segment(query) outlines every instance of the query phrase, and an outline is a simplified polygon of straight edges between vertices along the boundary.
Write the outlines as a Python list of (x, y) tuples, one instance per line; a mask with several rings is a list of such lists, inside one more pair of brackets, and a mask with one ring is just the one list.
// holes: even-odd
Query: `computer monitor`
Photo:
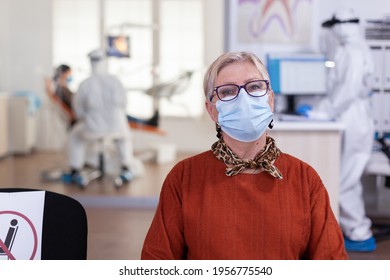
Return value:
[(127, 36), (122, 35), (118, 35), (112, 36), (114, 35), (111, 35), (107, 36), (107, 56), (122, 58), (129, 58), (130, 56), (130, 38)]
[(294, 97), (297, 96), (308, 95), (325, 95), (327, 92), (327, 69), (325, 56), (321, 54), (305, 53), (291, 53), (287, 54), (267, 54), (267, 67), (270, 77), (272, 88), (275, 94), (285, 95), (288, 96), (288, 106), (287, 111), (292, 113), (295, 109), (295, 104)]

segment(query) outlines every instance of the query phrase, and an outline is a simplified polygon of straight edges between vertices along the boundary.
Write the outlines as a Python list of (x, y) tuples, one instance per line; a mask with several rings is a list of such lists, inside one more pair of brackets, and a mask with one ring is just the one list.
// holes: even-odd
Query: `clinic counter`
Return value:
[(287, 121), (275, 120), (274, 122), (274, 126), (273, 130), (277, 131), (281, 130), (286, 131), (337, 131), (342, 131), (344, 128), (343, 124), (339, 122), (331, 121)]
[(268, 130), (268, 134), (275, 139), (277, 145), (282, 152), (290, 154), (310, 164), (318, 173), (328, 191), (332, 209), (337, 219), (339, 212), (339, 183), (341, 144), (341, 138), (344, 127), (341, 123), (330, 121), (282, 121), (275, 118), (274, 122), (274, 126), (272, 130)]

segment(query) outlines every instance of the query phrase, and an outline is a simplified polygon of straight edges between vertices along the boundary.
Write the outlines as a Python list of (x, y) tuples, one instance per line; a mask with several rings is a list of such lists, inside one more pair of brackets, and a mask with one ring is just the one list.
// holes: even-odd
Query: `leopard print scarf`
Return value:
[(213, 144), (211, 148), (216, 158), (224, 162), (227, 166), (226, 171), (226, 176), (233, 176), (239, 174), (243, 170), (247, 168), (250, 169), (255, 169), (260, 168), (268, 173), (274, 177), (278, 179), (284, 179), (281, 173), (275, 165), (273, 164), (277, 158), (280, 154), (280, 150), (276, 147), (274, 139), (267, 135), (265, 147), (261, 150), (259, 154), (255, 159), (251, 160), (242, 160), (227, 146), (222, 137), (218, 141)]

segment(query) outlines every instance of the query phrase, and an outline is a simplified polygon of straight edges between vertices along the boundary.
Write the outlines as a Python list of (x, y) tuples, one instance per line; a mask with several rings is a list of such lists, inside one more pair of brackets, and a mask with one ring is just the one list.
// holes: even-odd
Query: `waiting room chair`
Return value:
[[(68, 196), (46, 190), (43, 218), (41, 257), (42, 260), (87, 260), (87, 244), (88, 228), (86, 212), (83, 206), (76, 200)], [(9, 188), (0, 188), (0, 192), (6, 193), (17, 192), (21, 192), (40, 191), (37, 189)]]

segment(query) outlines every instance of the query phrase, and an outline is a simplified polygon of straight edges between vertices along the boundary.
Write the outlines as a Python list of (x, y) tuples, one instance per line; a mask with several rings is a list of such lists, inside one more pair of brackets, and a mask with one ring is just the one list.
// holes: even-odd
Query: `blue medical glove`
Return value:
[(312, 110), (312, 106), (307, 104), (301, 104), (301, 106), (300, 104), (296, 110), (296, 113), (303, 116), (309, 117), (309, 115)]

